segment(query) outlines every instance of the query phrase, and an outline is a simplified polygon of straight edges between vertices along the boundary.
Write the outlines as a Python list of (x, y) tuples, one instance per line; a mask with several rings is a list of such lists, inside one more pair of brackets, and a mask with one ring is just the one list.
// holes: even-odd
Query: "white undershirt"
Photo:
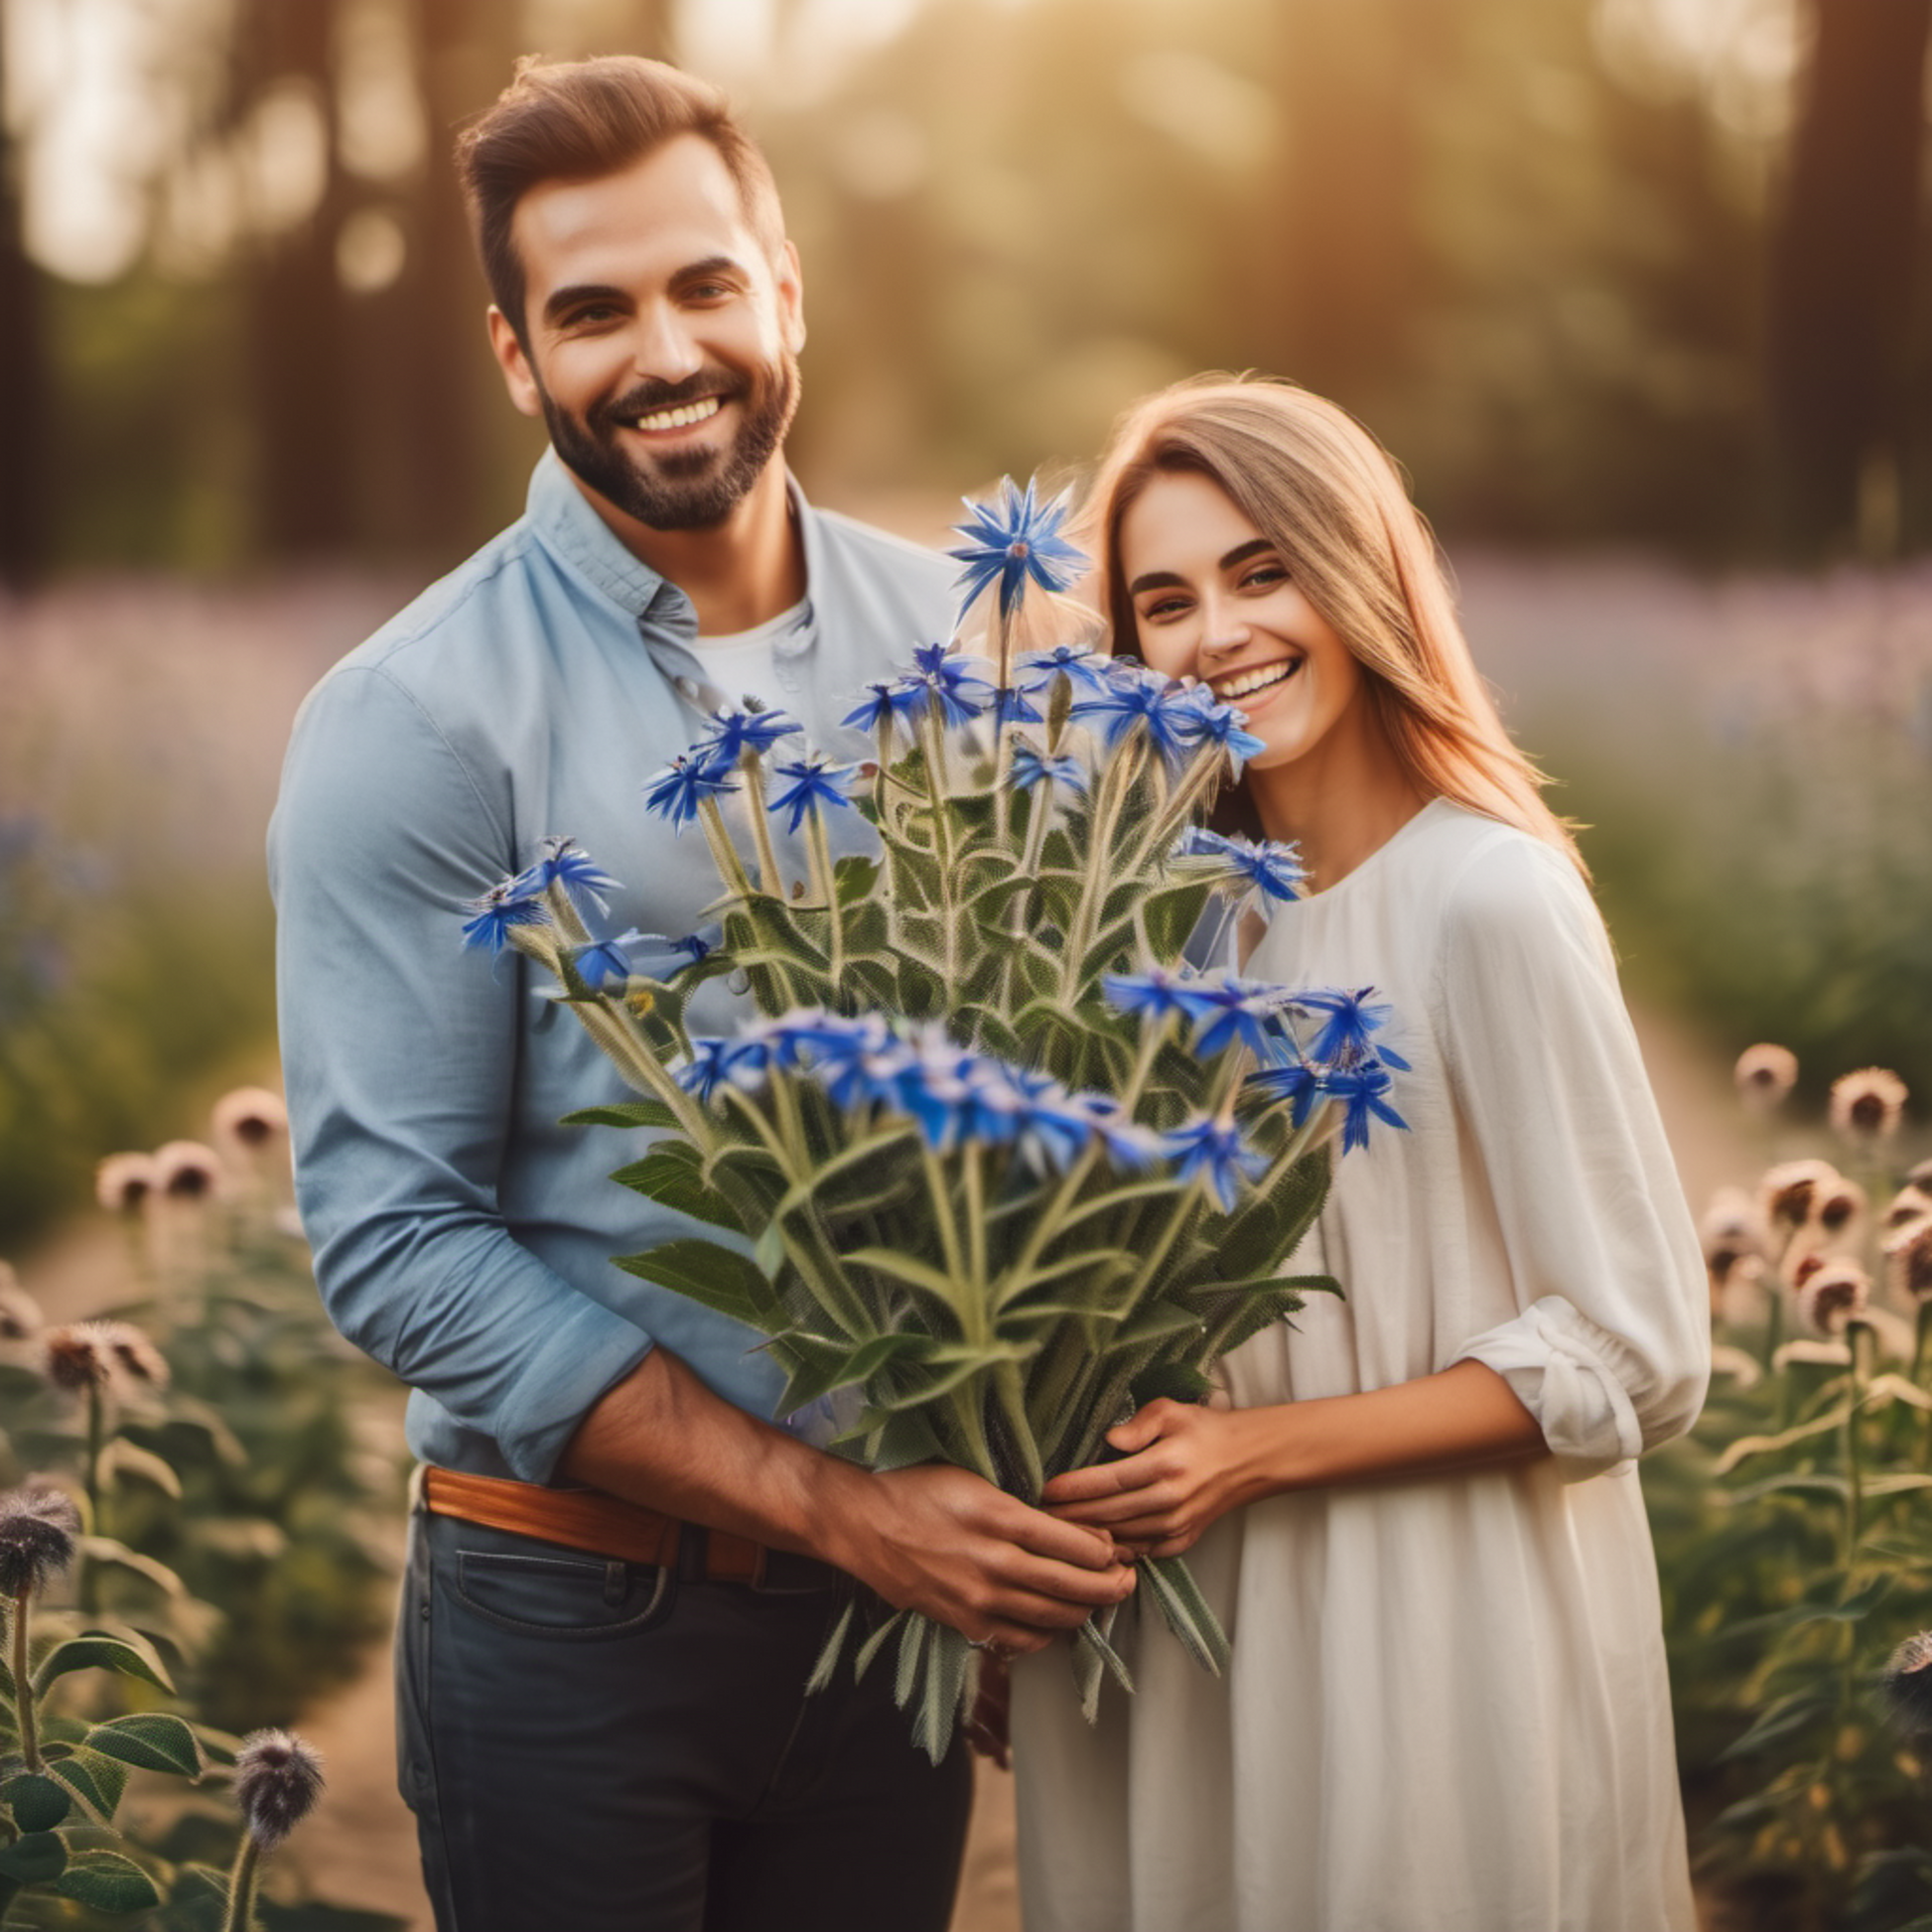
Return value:
[(696, 636), (693, 643), (707, 681), (721, 703), (736, 707), (749, 695), (768, 706), (781, 706), (785, 694), (776, 676), (773, 647), (777, 640), (791, 634), (806, 620), (808, 605), (804, 600), (766, 622), (740, 632)]

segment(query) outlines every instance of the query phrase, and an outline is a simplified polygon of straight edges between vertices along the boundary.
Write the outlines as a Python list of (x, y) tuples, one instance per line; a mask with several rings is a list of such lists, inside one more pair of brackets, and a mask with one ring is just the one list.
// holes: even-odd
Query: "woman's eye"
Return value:
[(1285, 567), (1278, 564), (1267, 564), (1256, 567), (1242, 579), (1242, 588), (1267, 588), (1286, 581), (1289, 575)]
[(1189, 607), (1186, 599), (1175, 597), (1162, 599), (1144, 606), (1141, 615), (1144, 621), (1163, 622), (1183, 614)]

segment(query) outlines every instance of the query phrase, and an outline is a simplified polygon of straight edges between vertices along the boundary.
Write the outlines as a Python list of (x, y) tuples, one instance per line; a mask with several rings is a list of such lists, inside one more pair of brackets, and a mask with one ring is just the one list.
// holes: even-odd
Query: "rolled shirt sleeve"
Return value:
[(1452, 1360), (1480, 1360), (1501, 1374), (1538, 1423), (1566, 1480), (1579, 1480), (1614, 1467), (1688, 1429), (1702, 1405), (1709, 1374), (1709, 1321), (1704, 1273), (1694, 1231), (1617, 983), (1606, 934), (1588, 894), (1567, 861), (1551, 849), (1512, 839), (1489, 846), (1473, 861), (1451, 895), (1438, 996), (1450, 1080), (1462, 1134), (1484, 1170), (1519, 1313), (1460, 1344)]
[(569, 1283), (510, 1233), (497, 1200), (517, 1070), (519, 1003), (530, 1000), (521, 961), (459, 950), (465, 903), (517, 862), (509, 829), (417, 698), (378, 666), (348, 663), (318, 687), (297, 723), (270, 837), (270, 874), (278, 911), (278, 993), (301, 1212), (328, 1311), (345, 1335), (467, 1427), (492, 1439), (509, 1468), (523, 1480), (546, 1481), (581, 1419), (652, 1346), (645, 1330)]

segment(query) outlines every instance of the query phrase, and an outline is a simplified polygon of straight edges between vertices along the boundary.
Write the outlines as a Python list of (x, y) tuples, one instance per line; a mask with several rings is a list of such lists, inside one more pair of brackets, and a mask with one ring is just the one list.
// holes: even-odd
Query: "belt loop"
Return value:
[(628, 1592), (629, 1582), (628, 1567), (625, 1563), (615, 1559), (607, 1561), (605, 1575), (604, 1597), (607, 1604), (615, 1608), (623, 1602)]
[(708, 1532), (704, 1526), (685, 1521), (677, 1527), (676, 1573), (682, 1583), (701, 1583), (706, 1580), (708, 1549)]

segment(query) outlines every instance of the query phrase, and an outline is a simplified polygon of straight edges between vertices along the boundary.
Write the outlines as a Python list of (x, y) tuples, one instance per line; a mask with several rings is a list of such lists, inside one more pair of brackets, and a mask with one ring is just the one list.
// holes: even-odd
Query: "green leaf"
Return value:
[(941, 1270), (890, 1249), (870, 1246), (851, 1251), (846, 1257), (847, 1261), (932, 1294), (947, 1308), (957, 1312), (963, 1305), (963, 1286)]
[(1145, 1558), (1140, 1565), (1143, 1584), (1150, 1589), (1169, 1626), (1195, 1662), (1215, 1676), (1221, 1676), (1232, 1654), (1224, 1630), (1181, 1558)]
[(690, 1238), (668, 1242), (639, 1255), (613, 1258), (617, 1266), (632, 1276), (664, 1288), (763, 1332), (782, 1323), (783, 1313), (766, 1276), (749, 1256), (706, 1240)]
[(187, 1722), (171, 1714), (141, 1713), (108, 1721), (91, 1728), (85, 1741), (90, 1749), (140, 1768), (197, 1777), (205, 1767), (199, 1744)]
[(750, 1233), (729, 1201), (705, 1182), (702, 1173), (703, 1155), (686, 1141), (668, 1139), (655, 1145), (641, 1160), (617, 1170), (612, 1179), (679, 1213), (740, 1235)]
[(951, 1743), (957, 1714), (964, 1692), (971, 1647), (962, 1632), (933, 1622), (920, 1669), (912, 1736), (934, 1765), (942, 1761)]
[(165, 1458), (123, 1437), (118, 1437), (110, 1443), (102, 1459), (103, 1470), (116, 1478), (142, 1482), (179, 1502), (184, 1491), (179, 1474)]
[(68, 1849), (64, 1841), (51, 1830), (25, 1833), (12, 1844), (0, 1850), (0, 1877), (10, 1878), (20, 1885), (29, 1886), (49, 1883), (60, 1876), (68, 1863)]
[(849, 905), (870, 899), (880, 871), (878, 863), (863, 855), (852, 855), (837, 860), (833, 867), (836, 901), (842, 905)]
[(1135, 1379), (1131, 1386), (1132, 1399), (1138, 1409), (1160, 1398), (1184, 1403), (1199, 1403), (1210, 1393), (1213, 1387), (1212, 1379), (1198, 1368), (1183, 1362), (1171, 1361), (1159, 1363)]
[(0, 1784), (0, 1802), (9, 1808), (19, 1829), (24, 1833), (50, 1832), (67, 1818), (72, 1803), (71, 1794), (50, 1776), (40, 1773), (21, 1773)]
[(936, 1627), (932, 1621), (918, 1612), (909, 1612), (900, 1636), (895, 1692), (896, 1701), (902, 1711), (909, 1703), (916, 1683), (920, 1663), (927, 1644)]
[(857, 1612), (858, 1598), (850, 1595), (823, 1645), (805, 1686), (805, 1696), (812, 1696), (830, 1687), (846, 1638)]
[(1782, 1699), (1761, 1713), (1746, 1732), (1718, 1754), (1714, 1762), (1724, 1763), (1740, 1759), (1801, 1730), (1816, 1719), (1836, 1709), (1836, 1697), (1831, 1693), (1804, 1692)]
[(1324, 1147), (1297, 1163), (1283, 1177), (1234, 1214), (1216, 1236), (1222, 1271), (1230, 1280), (1267, 1275), (1294, 1250), (1317, 1216), (1328, 1192), (1330, 1170), (1328, 1151)]
[(1128, 1694), (1134, 1694), (1135, 1683), (1130, 1670), (1109, 1641), (1109, 1633), (1101, 1629), (1098, 1615), (1093, 1615), (1081, 1624), (1074, 1633), (1078, 1642), (1095, 1653), (1098, 1660)]
[(147, 1871), (122, 1855), (104, 1850), (88, 1850), (75, 1855), (54, 1889), (99, 1912), (126, 1913), (150, 1909), (160, 1902), (160, 1895)]
[(1731, 1444), (1719, 1458), (1713, 1473), (1721, 1476), (1728, 1473), (1747, 1457), (1788, 1448), (1799, 1442), (1842, 1428), (1850, 1412), (1850, 1405), (1840, 1405), (1824, 1416), (1773, 1435), (1743, 1437)]
[(855, 1681), (864, 1677), (871, 1664), (894, 1630), (914, 1614), (903, 1609), (895, 1612), (867, 1636), (855, 1656)]
[(157, 1654), (145, 1639), (131, 1640), (98, 1631), (90, 1631), (60, 1643), (42, 1659), (33, 1676), (36, 1695), (43, 1695), (56, 1678), (72, 1671), (100, 1667), (145, 1681), (173, 1696), (176, 1690)]
[(1206, 882), (1193, 882), (1154, 894), (1145, 900), (1142, 910), (1143, 927), (1150, 947), (1159, 963), (1170, 966), (1178, 959), (1206, 907), (1212, 887)]
[(126, 1764), (82, 1746), (49, 1764), (50, 1774), (68, 1786), (80, 1800), (84, 1808), (104, 1823), (110, 1823), (123, 1795), (129, 1771)]
[(170, 1597), (185, 1598), (189, 1592), (177, 1573), (157, 1560), (133, 1550), (117, 1540), (97, 1535), (84, 1535), (76, 1540), (86, 1562), (120, 1569), (141, 1578)]
[(640, 1100), (576, 1110), (561, 1117), (560, 1125), (600, 1125), (628, 1129), (641, 1128), (674, 1129), (680, 1126), (677, 1117), (663, 1102), (652, 1100)]

